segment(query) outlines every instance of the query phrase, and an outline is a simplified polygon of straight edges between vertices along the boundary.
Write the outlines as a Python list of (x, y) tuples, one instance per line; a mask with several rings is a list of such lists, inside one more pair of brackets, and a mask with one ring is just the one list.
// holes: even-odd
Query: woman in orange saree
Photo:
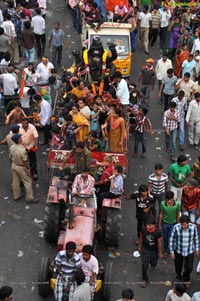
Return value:
[(120, 115), (121, 112), (119, 108), (115, 107), (114, 106), (112, 112), (110, 115), (109, 121), (110, 121), (109, 140), (109, 142), (110, 152), (123, 153), (125, 149), (125, 139), (127, 138), (125, 126), (125, 122), (124, 120)]
[(183, 77), (182, 76), (182, 65), (184, 60), (188, 59), (190, 53), (187, 49), (187, 45), (183, 45), (182, 48), (183, 49), (178, 50), (175, 57), (176, 59), (175, 67), (174, 72), (175, 75), (179, 78)]
[(70, 111), (70, 115), (72, 116), (73, 120), (78, 126), (78, 130), (76, 134), (76, 142), (85, 142), (86, 138), (87, 139), (89, 132), (89, 122), (79, 111), (79, 107), (78, 105), (74, 105), (72, 108), (72, 111)]

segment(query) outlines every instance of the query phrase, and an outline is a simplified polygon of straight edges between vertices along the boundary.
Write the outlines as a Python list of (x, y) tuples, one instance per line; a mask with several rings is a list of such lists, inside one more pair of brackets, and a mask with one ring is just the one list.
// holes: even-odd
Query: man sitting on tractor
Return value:
[(76, 176), (73, 183), (72, 188), (73, 203), (76, 205), (80, 205), (84, 207), (90, 207), (95, 208), (95, 206), (93, 194), (94, 194), (93, 191), (95, 180), (90, 174), (89, 176), (89, 167), (85, 166), (82, 170), (81, 173)]
[(58, 276), (57, 277), (54, 293), (55, 299), (55, 301), (63, 301), (65, 297), (65, 294), (68, 295), (68, 301), (72, 301), (72, 295), (73, 291), (72, 286), (72, 278), (74, 274), (75, 271), (80, 269), (80, 259), (79, 255), (75, 252), (76, 248), (76, 244), (71, 241), (66, 244), (66, 249), (61, 251), (56, 255), (55, 262), (57, 269)]

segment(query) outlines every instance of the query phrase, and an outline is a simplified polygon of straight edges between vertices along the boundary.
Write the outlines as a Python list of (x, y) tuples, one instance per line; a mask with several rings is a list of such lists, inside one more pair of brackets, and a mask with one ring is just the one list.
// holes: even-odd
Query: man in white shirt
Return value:
[(200, 52), (200, 34), (199, 32), (199, 37), (196, 39), (194, 41), (191, 53), (192, 54), (194, 55), (195, 53), (195, 51), (199, 50)]
[(49, 78), (51, 75), (51, 71), (54, 67), (54, 65), (50, 62), (49, 62), (47, 57), (45, 56), (42, 57), (42, 62), (37, 65), (36, 72), (38, 75), (39, 76), (37, 82), (40, 85), (48, 85), (49, 83)]
[(38, 8), (34, 11), (36, 11), (36, 17), (35, 15), (32, 19), (31, 26), (33, 28), (33, 32), (35, 35), (36, 42), (37, 48), (37, 55), (40, 59), (44, 54), (45, 50), (46, 39), (45, 32), (45, 20), (41, 15), (41, 10), (42, 9)]
[(140, 49), (141, 47), (142, 42), (144, 43), (145, 53), (148, 54), (149, 54), (148, 46), (149, 44), (149, 31), (152, 26), (152, 17), (151, 13), (148, 12), (149, 7), (146, 4), (143, 8), (143, 11), (139, 13), (139, 19), (140, 35), (139, 39), (140, 41)]
[(193, 147), (198, 150), (199, 148), (198, 143), (199, 145), (200, 131), (200, 93), (196, 92), (194, 96), (195, 96), (195, 100), (193, 100), (190, 102), (186, 117), (186, 123), (188, 127), (188, 133), (189, 147)]
[(15, 64), (19, 64), (19, 50), (17, 42), (17, 37), (14, 24), (13, 23), (11, 20), (11, 15), (7, 13), (5, 16), (5, 20), (2, 24), (1, 26), (4, 30), (4, 34), (9, 38), (9, 50), (11, 57)]
[(122, 74), (118, 71), (116, 72), (115, 72), (113, 76), (113, 80), (117, 82), (116, 93), (116, 95), (119, 99), (123, 109), (123, 113), (125, 120), (128, 120), (128, 110), (129, 100), (130, 96), (128, 86), (126, 80), (122, 78)]
[(158, 10), (158, 11), (160, 15), (160, 38), (161, 48), (163, 48), (165, 41), (167, 31), (169, 23), (171, 17), (171, 13), (169, 9), (168, 11), (165, 7), (163, 7)]
[(16, 91), (18, 87), (16, 78), (13, 74), (13, 70), (12, 66), (8, 65), (7, 73), (4, 73), (0, 75), (0, 80), (2, 80), (3, 86), (4, 103), (5, 109), (10, 100), (12, 100), (15, 95), (16, 95)]
[(40, 126), (43, 131), (44, 137), (44, 142), (39, 142), (40, 145), (43, 145), (48, 144), (52, 137), (50, 132), (51, 128), (50, 124), (50, 120), (52, 113), (52, 109), (50, 104), (39, 95), (37, 93), (33, 98), (33, 99), (40, 108), (40, 115), (39, 113), (40, 119)]
[[(168, 60), (167, 54), (163, 54), (163, 57), (157, 61), (157, 63), (155, 69), (156, 77), (158, 81), (159, 90), (162, 83), (163, 78), (166, 76), (167, 76), (167, 70), (173, 68), (172, 66), (172, 62), (169, 58)], [(163, 93), (161, 93), (160, 102), (158, 103), (163, 104)]]

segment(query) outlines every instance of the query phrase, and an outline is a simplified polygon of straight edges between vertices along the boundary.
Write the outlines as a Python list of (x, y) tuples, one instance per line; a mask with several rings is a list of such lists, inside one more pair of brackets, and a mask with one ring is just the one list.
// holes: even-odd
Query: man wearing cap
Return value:
[(145, 96), (147, 99), (148, 101), (150, 97), (150, 93), (151, 89), (154, 90), (155, 80), (155, 70), (153, 66), (154, 60), (151, 58), (150, 58), (146, 60), (146, 65), (142, 67), (141, 72), (139, 78), (138, 85), (140, 86), (141, 84), (141, 91)]
[(38, 64), (36, 69), (36, 73), (37, 73), (39, 77), (37, 81), (37, 84), (42, 86), (50, 84), (49, 83), (49, 78), (51, 75), (51, 71), (54, 67), (54, 65), (50, 62), (48, 61), (48, 57), (44, 56), (43, 55), (41, 63)]
[(193, 178), (191, 177), (185, 187), (183, 187), (181, 202), (182, 204), (182, 211), (183, 215), (185, 215), (189, 216), (190, 220), (191, 223), (195, 223), (196, 219), (196, 217), (198, 218), (200, 214), (200, 190), (197, 186), (197, 181)]
[(12, 139), (14, 143), (10, 148), (10, 156), (12, 164), (11, 166), (12, 170), (13, 182), (12, 188), (13, 186), (13, 197), (15, 201), (19, 200), (21, 198), (21, 194), (20, 183), (21, 181), (23, 183), (26, 191), (26, 199), (27, 203), (35, 203), (39, 201), (33, 198), (32, 184), (30, 174), (29, 164), (26, 150), (22, 144), (22, 141), (21, 134), (14, 134), (11, 139)]
[(39, 95), (37, 93), (33, 98), (36, 103), (40, 108), (40, 114), (39, 112), (40, 120), (40, 127), (42, 128), (44, 136), (44, 140), (43, 142), (39, 142), (41, 146), (49, 143), (52, 137), (50, 132), (51, 128), (50, 124), (50, 120), (52, 113), (52, 109), (50, 104)]
[(10, 148), (14, 143), (15, 142), (11, 139), (14, 134), (18, 134), (19, 132), (19, 130), (20, 126), (16, 124), (14, 124), (11, 127), (11, 129), (10, 133), (6, 135), (6, 137), (2, 140), (0, 141), (0, 145), (8, 145), (9, 149), (10, 149)]
[(22, 118), (22, 122), (20, 125), (19, 133), (22, 134), (22, 145), (26, 148), (29, 160), (30, 166), (31, 176), (35, 179), (37, 179), (37, 164), (36, 153), (38, 146), (38, 142), (39, 136), (37, 131), (34, 125), (29, 123), (27, 118)]

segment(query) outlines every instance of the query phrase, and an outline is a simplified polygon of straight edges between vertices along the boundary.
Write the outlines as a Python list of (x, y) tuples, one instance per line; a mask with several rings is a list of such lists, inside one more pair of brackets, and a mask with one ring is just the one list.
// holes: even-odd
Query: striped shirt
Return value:
[(160, 178), (158, 180), (158, 178), (155, 173), (152, 173), (149, 177), (148, 182), (151, 186), (151, 194), (160, 194), (165, 193), (165, 186), (168, 182), (168, 175), (164, 173), (162, 173)]
[(58, 252), (57, 256), (56, 254), (55, 262), (57, 266), (61, 266), (61, 272), (65, 275), (63, 276), (71, 277), (74, 275), (74, 271), (79, 269), (80, 267), (80, 258), (78, 254), (76, 253), (70, 258), (67, 256), (66, 251), (67, 250), (63, 250), (59, 252)]
[(159, 13), (154, 14), (156, 13), (152, 13), (152, 28), (159, 28), (160, 22), (160, 17)]
[(185, 230), (183, 230), (180, 223), (179, 223), (174, 226), (174, 227), (171, 234), (169, 245), (170, 249), (170, 253), (174, 253), (175, 250), (179, 255), (180, 255), (185, 257), (199, 250), (199, 242), (198, 233), (196, 225), (195, 225), (191, 223), (188, 224), (188, 228)]

